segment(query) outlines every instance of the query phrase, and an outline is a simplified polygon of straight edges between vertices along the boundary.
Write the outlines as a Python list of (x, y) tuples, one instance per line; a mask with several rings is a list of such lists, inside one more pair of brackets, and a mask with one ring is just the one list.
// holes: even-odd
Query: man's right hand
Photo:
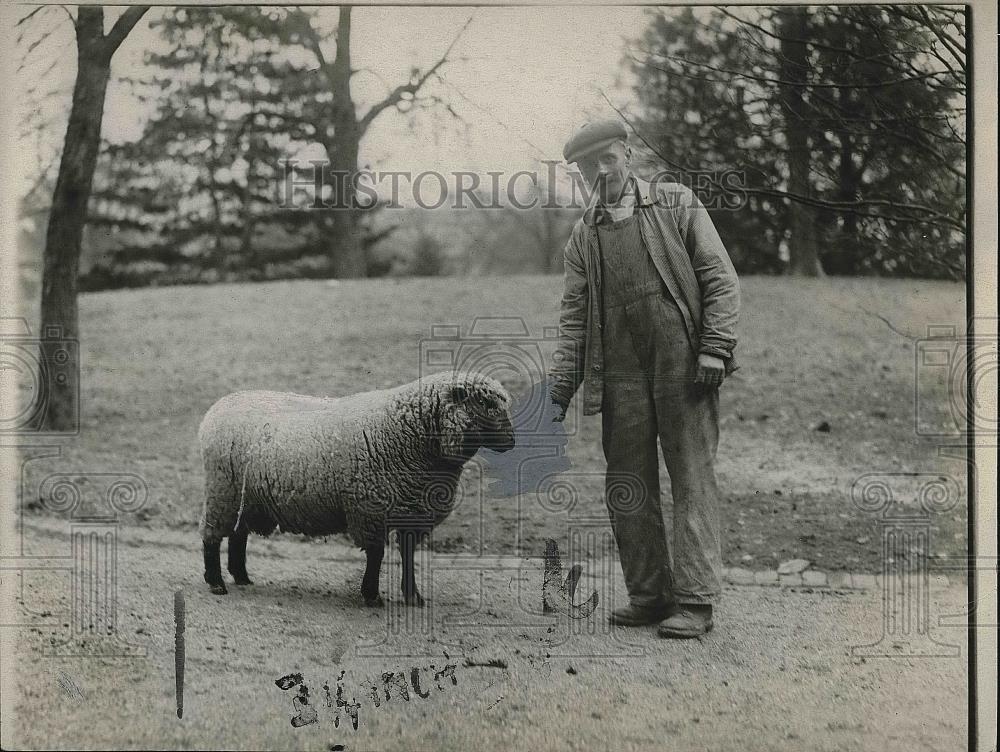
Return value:
[(553, 422), (563, 422), (566, 416), (568, 405), (564, 405), (554, 399), (551, 399), (551, 404), (554, 411)]

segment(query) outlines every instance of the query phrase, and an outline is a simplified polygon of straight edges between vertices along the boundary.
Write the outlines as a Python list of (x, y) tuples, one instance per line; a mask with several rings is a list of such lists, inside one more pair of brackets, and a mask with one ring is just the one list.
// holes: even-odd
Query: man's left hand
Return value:
[(721, 385), (725, 377), (725, 363), (721, 358), (705, 353), (701, 353), (698, 357), (698, 362), (694, 382), (698, 384), (702, 384), (707, 388), (716, 388)]

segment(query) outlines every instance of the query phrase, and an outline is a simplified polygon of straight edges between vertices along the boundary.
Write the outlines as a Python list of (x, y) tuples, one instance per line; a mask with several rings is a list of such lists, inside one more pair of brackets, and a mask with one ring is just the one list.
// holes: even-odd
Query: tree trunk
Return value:
[(335, 231), (330, 241), (330, 252), (333, 256), (333, 264), (334, 276), (339, 279), (362, 278), (367, 277), (367, 256), (364, 246), (358, 235), (358, 224), (355, 212), (347, 209), (338, 214), (334, 223)]
[[(804, 96), (809, 61), (807, 47), (803, 40), (808, 36), (808, 7), (794, 7), (783, 11), (784, 19), (780, 31), (783, 38), (780, 44), (782, 59), (781, 71), (783, 80), (791, 83), (781, 85), (789, 170), (789, 194), (811, 197), (809, 174), (810, 153), (808, 123), (804, 119), (807, 108)], [(814, 209), (807, 204), (791, 199), (789, 207), (790, 225), (789, 251), (790, 255), (789, 273), (804, 276), (824, 276), (818, 255)]]
[[(251, 86), (249, 100), (250, 111), (247, 115), (246, 138), (247, 147), (243, 155), (247, 163), (246, 186), (245, 198), (240, 207), (242, 219), (240, 250), (244, 263), (256, 268), (263, 268), (263, 262), (256, 250), (253, 242), (256, 225), (256, 218), (254, 188), (257, 184), (256, 167), (260, 144), (256, 126), (256, 118), (258, 106), (255, 88)], [(234, 148), (236, 153), (240, 153), (240, 144), (238, 138)]]
[[(838, 199), (846, 203), (854, 202), (859, 198), (860, 176), (854, 162), (855, 152), (853, 138), (845, 125), (838, 130), (839, 149), (838, 182)], [(839, 244), (836, 257), (842, 259), (839, 269), (833, 272), (851, 275), (859, 274), (862, 260), (859, 251), (857, 216), (851, 212), (845, 212), (842, 217), (843, 224), (839, 233)], [(850, 107), (845, 106), (845, 116), (849, 117), (854, 113)], [(841, 97), (843, 102), (847, 97)]]
[(333, 199), (337, 207), (333, 223), (334, 231), (328, 242), (334, 274), (337, 278), (362, 278), (367, 276), (367, 253), (359, 235), (360, 229), (358, 211), (354, 208), (355, 196), (354, 180), (357, 170), (362, 131), (351, 94), (350, 81), (352, 73), (350, 44), (351, 30), (351, 6), (339, 6), (336, 55), (331, 70), (333, 136), (328, 140), (327, 149), (331, 164), (330, 180), (334, 191)]
[[(44, 388), (48, 389), (44, 428), (51, 431), (71, 431), (79, 424), (79, 347), (63, 348), (62, 341), (78, 342), (78, 276), (82, 237), (99, 147), (105, 97), (110, 71), (110, 57), (104, 55), (100, 44), (103, 32), (103, 14), (100, 8), (79, 7), (78, 24), (78, 69), (67, 130), (47, 228), (41, 296), (41, 348), (43, 363), (49, 366), (48, 374), (42, 374)], [(60, 379), (53, 378), (53, 365), (57, 362)], [(69, 352), (69, 363), (64, 360)]]
[[(367, 246), (362, 235), (361, 212), (366, 209), (355, 206), (359, 148), (361, 139), (374, 119), (389, 107), (397, 107), (408, 98), (412, 98), (446, 60), (458, 37), (435, 64), (421, 74), (413, 68), (409, 81), (394, 88), (385, 99), (371, 107), (360, 121), (351, 94), (350, 79), (354, 71), (351, 66), (351, 5), (340, 5), (339, 11), (336, 54), (333, 63), (328, 63), (323, 52), (320, 38), (307, 16), (299, 9), (293, 17), (299, 25), (330, 84), (332, 95), (328, 121), (325, 113), (314, 125), (327, 152), (330, 170), (325, 182), (332, 188), (336, 215), (332, 223), (334, 228), (327, 241), (331, 267), (337, 277), (354, 278), (367, 276), (369, 270)], [(462, 30), (468, 26), (468, 20)]]
[[(837, 200), (846, 203), (856, 202), (860, 197), (862, 172), (855, 163), (855, 155), (864, 153), (864, 143), (859, 139), (857, 144), (851, 130), (851, 123), (858, 121), (864, 114), (855, 99), (855, 92), (844, 86), (837, 91), (837, 104), (841, 119), (835, 131), (839, 142), (837, 175), (838, 181)], [(836, 258), (840, 260), (839, 268), (832, 270), (835, 274), (855, 275), (861, 273), (863, 254), (858, 235), (858, 218), (855, 213), (849, 211), (842, 213)], [(877, 59), (878, 49), (860, 49), (861, 54), (871, 55), (873, 59)]]
[(41, 298), (41, 350), (42, 363), (39, 381), (46, 393), (38, 396), (47, 402), (41, 429), (49, 431), (73, 431), (78, 427), (80, 378), (78, 308), (77, 300), (80, 251), (99, 148), (105, 96), (110, 74), (111, 58), (121, 42), (149, 7), (133, 5), (123, 13), (105, 36), (103, 8), (99, 6), (78, 6), (76, 22), (78, 68), (58, 175), (49, 214), (44, 253)]

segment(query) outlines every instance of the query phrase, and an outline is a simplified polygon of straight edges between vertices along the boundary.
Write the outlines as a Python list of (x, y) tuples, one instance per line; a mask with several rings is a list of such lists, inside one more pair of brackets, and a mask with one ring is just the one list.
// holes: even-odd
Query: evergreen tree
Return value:
[[(257, 230), (270, 223), (307, 223), (311, 218), (278, 210), (275, 189), (280, 177), (279, 165), (290, 143), (307, 140), (312, 135), (287, 114), (292, 107), (282, 84), (295, 70), (280, 58), (280, 24), (259, 7), (181, 7), (166, 12), (152, 27), (159, 30), (168, 50), (147, 53), (146, 62), (156, 66), (157, 74), (144, 84), (156, 108), (137, 143), (108, 148), (103, 165), (101, 187), (96, 196), (105, 203), (94, 208), (92, 222), (120, 226), (122, 210), (134, 217), (134, 222), (160, 234), (156, 244), (128, 249), (134, 261), (150, 255), (184, 260), (206, 269), (258, 268), (272, 259), (255, 239)], [(143, 190), (148, 181), (159, 182), (159, 191)], [(307, 248), (298, 247), (290, 255), (301, 255)], [(101, 209), (120, 207), (109, 215)]]
[(717, 210), (714, 216), (740, 270), (755, 271), (774, 267), (779, 243), (787, 245), (791, 270), (808, 273), (828, 272), (842, 274), (872, 273), (956, 277), (964, 275), (965, 225), (965, 18), (961, 9), (917, 6), (827, 6), (765, 9), (655, 12), (645, 33), (629, 53), (641, 112), (635, 123), (640, 134), (652, 133), (653, 151), (662, 161), (680, 163), (690, 177), (707, 168), (717, 177), (733, 167), (746, 173), (746, 207), (728, 216)]
[(787, 220), (787, 207), (770, 196), (756, 194), (752, 189), (771, 185), (780, 178), (777, 165), (781, 149), (768, 134), (762, 135), (762, 126), (773, 119), (763, 88), (752, 81), (689, 70), (671, 61), (696, 59), (707, 68), (729, 69), (751, 65), (736, 35), (722, 29), (724, 18), (718, 11), (710, 14), (688, 8), (674, 12), (652, 11), (644, 35), (630, 47), (627, 60), (638, 80), (636, 88), (640, 114), (630, 120), (638, 136), (637, 145), (648, 161), (647, 175), (661, 173), (693, 188), (707, 207), (738, 269), (746, 273), (773, 273), (780, 270), (779, 247)]
[[(418, 95), (445, 62), (451, 48), (428, 70), (412, 69), (409, 80), (391, 90), (387, 97), (360, 114), (351, 96), (350, 79), (360, 71), (350, 65), (351, 7), (339, 7), (334, 56), (328, 57), (325, 37), (318, 31), (316, 17), (300, 9), (229, 6), (209, 7), (190, 6), (168, 10), (154, 27), (160, 31), (166, 52), (148, 52), (146, 60), (160, 71), (146, 87), (156, 110), (139, 141), (107, 155), (101, 196), (111, 204), (142, 202), (144, 194), (130, 190), (136, 167), (121, 168), (120, 156), (141, 164), (141, 180), (154, 173), (185, 186), (172, 205), (168, 222), (146, 218), (169, 229), (165, 240), (185, 262), (225, 273), (273, 276), (273, 266), (312, 257), (311, 273), (350, 278), (370, 274), (370, 247), (393, 231), (393, 226), (376, 227), (374, 216), (382, 204), (359, 208), (354, 199), (361, 141), (370, 126), (384, 111), (443, 105), (439, 97)], [(319, 145), (327, 157), (318, 190), (285, 191), (290, 179), (299, 185), (315, 177), (313, 164), (296, 164), (295, 156), (302, 148)], [(99, 223), (119, 222), (112, 216), (96, 218)]]

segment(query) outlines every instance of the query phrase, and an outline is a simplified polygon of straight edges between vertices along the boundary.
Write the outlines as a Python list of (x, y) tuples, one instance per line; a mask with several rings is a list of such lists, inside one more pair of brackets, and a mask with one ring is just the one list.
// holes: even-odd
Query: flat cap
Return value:
[(606, 118), (589, 122), (578, 129), (566, 143), (563, 150), (564, 159), (568, 163), (576, 162), (582, 157), (588, 154), (602, 149), (618, 140), (627, 140), (628, 134), (626, 128), (617, 118)]

